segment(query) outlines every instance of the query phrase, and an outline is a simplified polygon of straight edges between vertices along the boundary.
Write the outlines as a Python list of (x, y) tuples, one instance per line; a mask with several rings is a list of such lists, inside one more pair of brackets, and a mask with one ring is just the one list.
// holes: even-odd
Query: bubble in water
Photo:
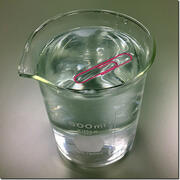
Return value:
[(128, 20), (126, 19), (123, 20), (124, 24), (128, 24)]

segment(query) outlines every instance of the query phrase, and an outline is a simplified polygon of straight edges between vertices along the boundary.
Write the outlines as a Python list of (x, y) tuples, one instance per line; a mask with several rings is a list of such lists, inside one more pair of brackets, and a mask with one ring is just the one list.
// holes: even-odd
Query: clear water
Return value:
[[(131, 149), (135, 135), (140, 106), (144, 87), (144, 78), (140, 80), (128, 87), (124, 86), (128, 81), (132, 79), (140, 72), (143, 67), (143, 50), (135, 39), (106, 27), (88, 27), (84, 28), (78, 28), (60, 35), (49, 42), (44, 48), (41, 54), (41, 58), (37, 66), (38, 75), (46, 79), (61, 88), (67, 88), (75, 90), (82, 90), (79, 94), (71, 91), (57, 90), (51, 88), (43, 84), (40, 84), (41, 89), (44, 97), (47, 110), (54, 132), (56, 141), (59, 149), (64, 156), (73, 161), (88, 166), (100, 166), (111, 163), (123, 157), (127, 151)], [(84, 83), (75, 83), (73, 77), (77, 74), (103, 62), (122, 53), (127, 53), (131, 54), (133, 58), (131, 62), (117, 68), (103, 75), (99, 76)], [(79, 77), (79, 80), (85, 80), (112, 67), (112, 63), (99, 69), (95, 69)], [(119, 64), (129, 60), (129, 56), (124, 55), (112, 60)], [(97, 90), (110, 87), (110, 89), (102, 93)], [(111, 87), (119, 85), (117, 89), (111, 89)]]

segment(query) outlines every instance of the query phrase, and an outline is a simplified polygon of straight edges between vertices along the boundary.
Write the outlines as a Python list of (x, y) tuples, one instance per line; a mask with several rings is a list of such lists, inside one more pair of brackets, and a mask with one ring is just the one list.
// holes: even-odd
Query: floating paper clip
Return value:
[[(131, 54), (127, 53), (122, 53), (118, 55), (112, 58), (111, 58), (108, 60), (97, 65), (82, 72), (77, 74), (77, 75), (74, 76), (74, 81), (77, 83), (84, 83), (92, 79), (97, 77), (98, 76), (103, 75), (125, 64), (129, 63), (132, 59), (132, 58)], [(104, 67), (108, 65), (109, 64), (112, 63), (114, 64), (114, 66), (102, 72), (91, 77), (90, 78), (80, 82), (78, 80), (77, 82), (77, 77), (78, 77), (88, 72), (93, 70), (93, 69), (97, 68), (99, 69)], [(124, 62), (119, 65), (118, 66), (117, 62), (111, 60), (118, 58), (116, 57), (123, 56), (121, 55), (126, 55), (130, 57), (130, 59)]]

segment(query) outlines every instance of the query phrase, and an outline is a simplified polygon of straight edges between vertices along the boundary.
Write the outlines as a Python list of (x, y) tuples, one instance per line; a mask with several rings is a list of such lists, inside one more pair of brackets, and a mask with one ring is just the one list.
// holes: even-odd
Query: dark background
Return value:
[[(177, 112), (178, 100), (177, 90), (178, 60), (178, 1), (174, 0), (0, 0), (0, 177), (3, 178), (105, 178), (177, 178), (178, 174), (178, 110)], [(153, 65), (148, 74), (146, 84), (140, 119), (135, 143), (131, 152), (124, 158), (118, 162), (112, 165), (94, 170), (84, 170), (62, 160), (57, 151), (54, 139), (37, 82), (27, 79), (19, 78), (17, 74), (17, 68), (26, 41), (30, 33), (45, 20), (57, 14), (81, 8), (91, 8), (108, 9), (127, 14), (135, 18), (144, 24), (155, 36), (157, 47), (157, 54)]]

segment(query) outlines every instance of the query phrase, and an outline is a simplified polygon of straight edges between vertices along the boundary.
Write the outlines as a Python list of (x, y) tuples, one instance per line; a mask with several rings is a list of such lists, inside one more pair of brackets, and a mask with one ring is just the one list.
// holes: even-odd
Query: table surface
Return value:
[[(79, 0), (74, 1), (68, 0), (55, 0), (51, 1), (37, 0), (0, 0), (0, 106), (0, 177), (3, 178), (109, 178), (177, 178), (178, 174), (178, 87), (177, 81), (178, 71), (178, 1), (174, 0), (153, 0), (149, 1), (145, 0), (120, 0), (116, 1), (102, 0), (93, 0), (89, 1)], [(77, 9), (82, 9), (84, 8), (107, 9), (117, 11), (132, 16), (147, 26), (154, 35), (156, 39), (157, 53), (154, 64), (148, 74), (145, 89), (141, 113), (135, 142), (132, 150), (126, 157), (112, 165), (101, 168), (91, 169), (82, 169), (62, 159), (57, 152), (56, 145), (39, 88), (38, 83), (32, 80), (18, 77), (17, 72), (18, 63), (21, 57), (25, 42), (30, 33), (40, 24), (45, 20), (57, 14)]]

